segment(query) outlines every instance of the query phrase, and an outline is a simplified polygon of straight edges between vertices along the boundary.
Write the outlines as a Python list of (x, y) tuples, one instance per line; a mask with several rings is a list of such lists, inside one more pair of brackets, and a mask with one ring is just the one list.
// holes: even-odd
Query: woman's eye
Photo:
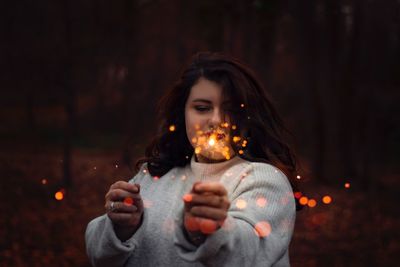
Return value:
[(205, 112), (211, 110), (211, 107), (207, 106), (196, 106), (194, 107), (197, 111), (201, 112)]

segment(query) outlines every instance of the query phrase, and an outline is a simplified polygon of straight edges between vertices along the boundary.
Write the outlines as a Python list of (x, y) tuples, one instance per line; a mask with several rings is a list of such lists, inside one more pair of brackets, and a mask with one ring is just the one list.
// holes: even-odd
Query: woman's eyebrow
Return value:
[(213, 102), (207, 99), (203, 99), (200, 98), (192, 100), (192, 102), (200, 102), (209, 104), (213, 104), (211, 103)]

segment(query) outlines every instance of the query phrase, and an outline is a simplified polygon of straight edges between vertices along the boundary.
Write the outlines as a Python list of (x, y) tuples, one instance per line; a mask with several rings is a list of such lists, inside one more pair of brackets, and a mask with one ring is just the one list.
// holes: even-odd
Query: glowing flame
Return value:
[(216, 141), (215, 140), (214, 138), (210, 138), (208, 142), (208, 143), (210, 146), (214, 146)]
[(200, 130), (196, 130), (196, 136), (191, 138), (192, 143), (193, 143), (195, 148), (194, 150), (195, 154), (199, 154), (210, 159), (219, 160), (224, 159), (229, 160), (234, 153), (230, 145), (230, 138), (228, 133), (227, 133), (225, 128), (229, 128), (229, 124), (226, 122), (221, 124), (221, 126), (216, 129), (213, 129), (207, 132)]

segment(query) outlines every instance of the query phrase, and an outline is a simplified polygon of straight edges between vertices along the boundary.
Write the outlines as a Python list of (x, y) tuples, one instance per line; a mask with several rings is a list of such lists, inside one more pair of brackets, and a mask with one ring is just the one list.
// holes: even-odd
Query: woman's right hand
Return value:
[(111, 185), (110, 188), (105, 197), (105, 206), (108, 216), (113, 223), (115, 232), (118, 238), (122, 241), (129, 239), (136, 231), (140, 226), (142, 219), (144, 209), (143, 206), (143, 202), (140, 195), (140, 184), (133, 184), (123, 181), (118, 181)]

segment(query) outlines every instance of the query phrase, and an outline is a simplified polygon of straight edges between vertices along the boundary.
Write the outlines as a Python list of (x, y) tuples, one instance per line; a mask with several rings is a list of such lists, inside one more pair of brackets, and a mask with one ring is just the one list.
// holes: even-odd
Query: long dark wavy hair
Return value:
[[(237, 126), (231, 130), (231, 136), (241, 136), (248, 140), (248, 145), (244, 148), (232, 142), (232, 147), (238, 156), (246, 160), (254, 162), (263, 162), (271, 164), (282, 170), (288, 177), (294, 190), (297, 190), (296, 180), (297, 164), (293, 151), (286, 140), (291, 134), (284, 125), (269, 96), (251, 69), (236, 59), (219, 53), (202, 52), (194, 55), (189, 63), (183, 70), (179, 79), (174, 86), (164, 94), (158, 105), (158, 118), (159, 126), (157, 134), (150, 144), (146, 147), (145, 156), (136, 162), (137, 169), (144, 163), (148, 164), (148, 169), (151, 175), (161, 177), (174, 167), (184, 166), (190, 162), (194, 150), (187, 137), (185, 123), (185, 105), (193, 85), (202, 77), (219, 84), (223, 90), (223, 97), (230, 98), (229, 106), (224, 107), (224, 113), (229, 116), (232, 124)], [(175, 125), (175, 131), (170, 131), (170, 125)], [(242, 150), (240, 155), (238, 150)]]

